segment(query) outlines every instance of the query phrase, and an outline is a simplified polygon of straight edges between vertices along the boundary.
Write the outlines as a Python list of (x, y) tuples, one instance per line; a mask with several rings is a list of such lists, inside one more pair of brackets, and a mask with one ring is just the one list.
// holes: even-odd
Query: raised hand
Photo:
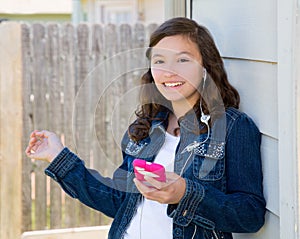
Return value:
[(42, 131), (34, 131), (31, 133), (29, 142), (28, 146), (25, 151), (28, 157), (39, 160), (50, 162), (62, 151), (64, 147), (61, 141), (57, 135), (55, 133), (44, 130)]

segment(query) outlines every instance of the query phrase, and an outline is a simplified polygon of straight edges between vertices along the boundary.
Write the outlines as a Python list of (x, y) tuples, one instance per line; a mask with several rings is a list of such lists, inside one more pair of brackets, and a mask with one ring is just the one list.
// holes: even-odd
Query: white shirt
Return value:
[[(124, 239), (150, 239), (157, 238), (172, 239), (173, 237), (172, 233), (173, 227), (173, 220), (167, 216), (167, 204), (162, 204), (152, 200), (144, 199), (138, 207), (137, 212), (133, 218), (125, 234)], [(181, 138), (172, 135), (166, 132), (166, 136), (165, 141), (162, 147), (158, 153), (155, 159), (155, 163), (158, 163), (164, 166), (167, 172), (174, 172), (174, 167), (175, 151), (180, 139)]]

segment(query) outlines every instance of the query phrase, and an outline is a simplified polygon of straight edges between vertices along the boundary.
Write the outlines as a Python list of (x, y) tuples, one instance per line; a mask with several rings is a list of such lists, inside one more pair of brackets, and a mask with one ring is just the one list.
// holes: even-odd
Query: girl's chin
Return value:
[(163, 94), (164, 97), (174, 105), (175, 104), (181, 105), (185, 105), (185, 107), (190, 107), (192, 108), (197, 101), (198, 99), (198, 97), (185, 97), (182, 95), (178, 95)]
[(163, 95), (167, 100), (172, 102), (181, 101), (186, 101), (186, 98), (181, 95), (177, 95), (163, 94)]
[(173, 104), (190, 104), (189, 100), (183, 97), (164, 97)]

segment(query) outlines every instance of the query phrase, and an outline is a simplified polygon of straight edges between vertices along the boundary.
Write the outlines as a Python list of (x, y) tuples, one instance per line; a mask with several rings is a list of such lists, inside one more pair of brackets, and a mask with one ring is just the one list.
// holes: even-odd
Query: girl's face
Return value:
[(177, 103), (188, 103), (192, 108), (199, 98), (199, 85), (203, 77), (202, 57), (201, 56), (197, 45), (185, 36), (179, 35), (172, 36), (166, 37), (161, 40), (152, 48), (151, 61), (151, 72), (157, 87), (160, 92), (167, 100), (171, 101), (173, 106)]

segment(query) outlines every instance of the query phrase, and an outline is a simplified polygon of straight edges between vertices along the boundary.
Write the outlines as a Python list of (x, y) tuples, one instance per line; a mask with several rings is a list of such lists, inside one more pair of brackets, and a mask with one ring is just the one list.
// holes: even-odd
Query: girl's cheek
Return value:
[(156, 81), (160, 79), (162, 77), (163, 71), (159, 69), (152, 69), (151, 72), (154, 79)]

